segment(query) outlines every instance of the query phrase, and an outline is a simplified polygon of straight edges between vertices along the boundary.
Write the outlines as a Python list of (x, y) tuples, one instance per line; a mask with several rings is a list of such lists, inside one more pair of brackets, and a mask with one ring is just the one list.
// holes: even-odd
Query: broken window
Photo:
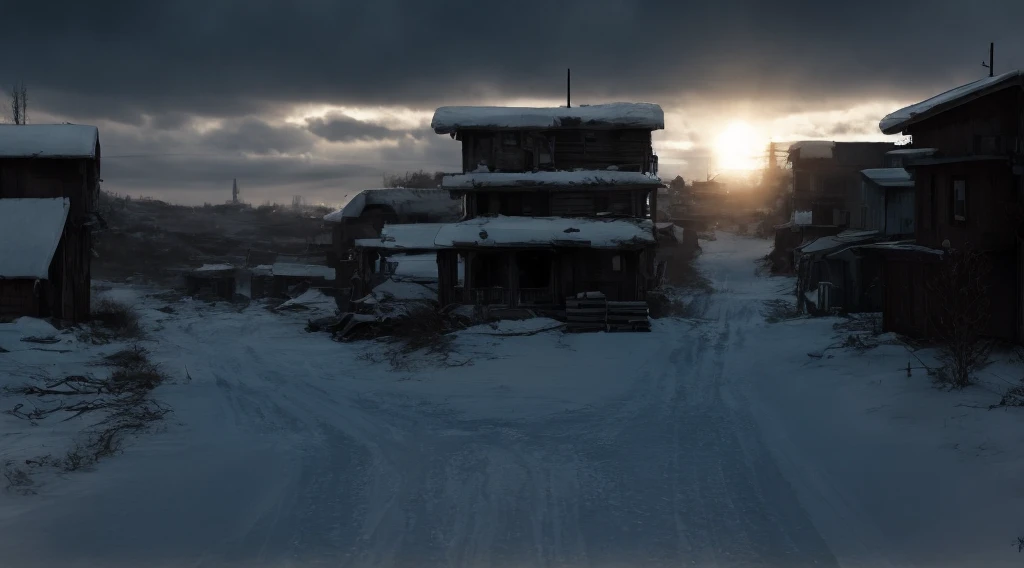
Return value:
[(953, 219), (956, 222), (966, 222), (966, 180), (962, 179), (953, 179), (952, 203)]

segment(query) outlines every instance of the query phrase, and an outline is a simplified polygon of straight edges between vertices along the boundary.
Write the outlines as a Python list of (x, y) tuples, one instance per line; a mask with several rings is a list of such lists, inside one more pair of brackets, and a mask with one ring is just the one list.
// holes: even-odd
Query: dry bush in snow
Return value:
[[(60, 459), (47, 456), (25, 461), (37, 467), (48, 466), (65, 471), (72, 471), (93, 465), (101, 459), (117, 453), (125, 436), (145, 429), (171, 411), (150, 397), (151, 392), (167, 378), (159, 367), (150, 360), (148, 351), (136, 345), (105, 357), (93, 365), (110, 368), (109, 376), (102, 378), (86, 375), (72, 375), (60, 379), (40, 380), (15, 387), (5, 387), (7, 394), (29, 399), (38, 398), (40, 403), (20, 402), (6, 413), (34, 424), (54, 416), (64, 416), (63, 421), (84, 417), (98, 417), (98, 420), (84, 430), (82, 438)], [(25, 485), (22, 473), (5, 471), (9, 484), (15, 485), (10, 476), (15, 476), (19, 484)]]
[(963, 388), (973, 383), (975, 373), (987, 364), (993, 341), (983, 336), (992, 314), (986, 281), (992, 267), (984, 254), (970, 247), (946, 250), (937, 277), (930, 281), (928, 291), (937, 306), (933, 323), (941, 344), (939, 358), (944, 366), (937, 375), (938, 380), (952, 388)]
[(134, 308), (109, 299), (100, 299), (92, 308), (91, 313), (93, 321), (98, 322), (110, 336), (118, 338), (136, 338), (142, 336), (142, 330), (138, 314)]

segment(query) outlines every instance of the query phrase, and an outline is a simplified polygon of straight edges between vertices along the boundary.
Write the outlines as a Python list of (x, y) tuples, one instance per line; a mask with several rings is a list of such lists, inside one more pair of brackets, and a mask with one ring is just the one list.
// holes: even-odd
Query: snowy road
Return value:
[[(461, 335), (455, 349), (472, 363), (445, 369), (426, 366), (397, 372), (363, 354), (367, 347), (301, 333), (301, 322), (253, 308), (242, 313), (201, 307), (169, 316), (150, 310), (161, 344), (152, 348), (171, 369), (188, 369), (192, 382), (165, 386), (160, 396), (176, 409), (166, 431), (148, 435), (95, 471), (51, 482), (41, 495), (0, 500), (0, 557), (15, 566), (682, 566), (943, 565), (953, 559), (941, 544), (929, 551), (920, 534), (893, 534), (917, 516), (899, 512), (899, 505), (926, 507), (935, 482), (916, 483), (914, 444), (884, 430), (836, 423), (850, 410), (841, 399), (825, 399), (813, 410), (792, 406), (805, 388), (777, 385), (777, 367), (806, 365), (805, 329), (765, 324), (762, 303), (790, 286), (789, 281), (756, 277), (753, 260), (767, 252), (767, 242), (722, 235), (707, 245), (700, 263), (716, 289), (703, 322), (657, 321), (654, 333), (493, 337), (482, 333)], [(873, 451), (891, 455), (902, 502), (886, 510), (885, 479), (867, 487), (873, 473), (839, 476)], [(857, 454), (839, 453), (804, 420), (820, 420)], [(963, 493), (920, 513), (953, 514)]]

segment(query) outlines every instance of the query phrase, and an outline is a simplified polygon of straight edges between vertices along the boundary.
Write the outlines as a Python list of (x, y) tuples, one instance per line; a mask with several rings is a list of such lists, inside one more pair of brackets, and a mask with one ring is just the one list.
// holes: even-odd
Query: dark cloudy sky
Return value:
[(1024, 0), (885, 0), (722, 0), (714, 2), (675, 0), (524, 0), (500, 3), (453, 0), (286, 1), (266, 0), (81, 1), (17, 2), (5, 0), (1, 12), (5, 25), (0, 87), (21, 80), (29, 86), (29, 121), (93, 123), (101, 127), (105, 188), (122, 193), (155, 195), (179, 202), (219, 201), (230, 196), (231, 179), (237, 177), (247, 199), (289, 201), (294, 194), (334, 203), (355, 190), (378, 185), (383, 172), (458, 168), (458, 143), (427, 128), (433, 108), (446, 104), (562, 104), (566, 66), (573, 68), (575, 103), (639, 100), (661, 103), (667, 113), (667, 129), (656, 136), (664, 175), (696, 176), (715, 169), (715, 138), (734, 120), (744, 120), (765, 138), (881, 139), (876, 122), (890, 110), (982, 76), (989, 41), (997, 42), (996, 72), (1024, 65)]

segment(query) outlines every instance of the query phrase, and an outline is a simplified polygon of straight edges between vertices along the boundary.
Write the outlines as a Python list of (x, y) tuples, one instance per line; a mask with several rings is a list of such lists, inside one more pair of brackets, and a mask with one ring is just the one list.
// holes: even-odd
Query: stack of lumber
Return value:
[(566, 311), (567, 331), (579, 332), (588, 331), (650, 331), (651, 327), (648, 314), (648, 307), (646, 301), (608, 301), (601, 292), (586, 292), (566, 300)]
[(624, 301), (612, 302), (607, 303), (607, 323), (609, 331), (651, 331), (651, 326), (648, 314), (648, 307), (646, 301)]
[(581, 332), (586, 331), (605, 331), (607, 327), (607, 301), (603, 293), (597, 292), (585, 292), (566, 300), (566, 311), (567, 331)]

